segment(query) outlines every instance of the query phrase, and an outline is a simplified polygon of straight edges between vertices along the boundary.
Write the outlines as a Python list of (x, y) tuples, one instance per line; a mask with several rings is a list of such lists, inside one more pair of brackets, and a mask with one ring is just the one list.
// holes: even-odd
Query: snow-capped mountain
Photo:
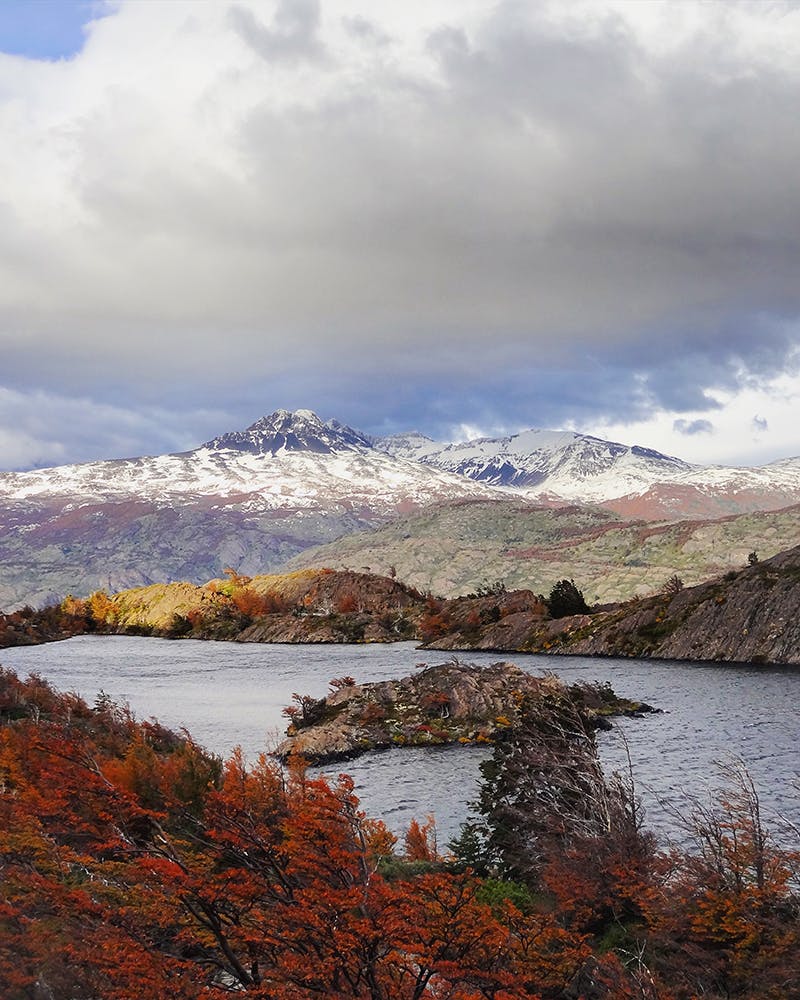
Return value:
[(335, 420), (323, 423), (314, 412), (278, 410), (242, 431), (228, 432), (187, 453), (87, 463), (21, 473), (0, 473), (0, 498), (15, 500), (73, 499), (83, 503), (137, 499), (163, 505), (214, 498), (260, 510), (294, 507), (326, 510), (338, 505), (384, 514), (400, 509), (428, 506), (440, 501), (487, 495), (487, 487), (447, 471), (389, 455), (373, 446), (367, 437)]
[(182, 579), (201, 582), (220, 575), (228, 564), (250, 575), (274, 569), (305, 548), (382, 524), (398, 515), (456, 501), (495, 496), (492, 487), (421, 463), (395, 458), (373, 447), (368, 438), (334, 420), (324, 423), (310, 411), (279, 410), (243, 431), (227, 433), (187, 453), (70, 465), (28, 472), (0, 474), (0, 610), (28, 602), (36, 606), (71, 592), (79, 594)]
[(449, 446), (444, 443), (436, 441), (417, 431), (406, 432), (384, 437), (373, 438), (372, 442), (375, 447), (393, 456), (418, 461), (424, 461), (427, 455), (436, 453)]
[(375, 446), (396, 457), (407, 458), (495, 486), (513, 489), (536, 503), (598, 503), (626, 516), (649, 519), (675, 519), (683, 517), (711, 517), (751, 510), (774, 509), (800, 502), (800, 458), (789, 458), (758, 468), (747, 468), (693, 465), (639, 445), (629, 446), (578, 433), (530, 429), (501, 439), (481, 438), (461, 443), (440, 443), (415, 432), (375, 440)]
[(249, 575), (280, 567), (302, 550), (387, 523), (400, 515), (476, 500), (493, 500), (499, 515), (514, 518), (521, 504), (556, 506), (586, 502), (599, 503), (625, 517), (657, 520), (702, 519), (745, 511), (770, 510), (800, 502), (800, 459), (788, 459), (759, 469), (701, 468), (648, 449), (569, 432), (531, 430), (503, 438), (444, 445), (415, 432), (376, 440), (334, 420), (324, 422), (310, 410), (278, 410), (242, 431), (230, 431), (186, 453), (96, 462), (0, 476), (0, 609), (103, 588), (114, 590), (152, 582), (185, 579), (203, 583), (230, 565)]
[(327, 454), (344, 451), (356, 451), (372, 448), (372, 442), (368, 437), (335, 420), (324, 422), (312, 411), (303, 408), (293, 412), (281, 409), (261, 419), (243, 431), (229, 432), (208, 442), (204, 447), (218, 451), (237, 451), (260, 455), (276, 455), (281, 452), (295, 452), (306, 451), (317, 454)]
[(537, 496), (597, 502), (643, 490), (691, 470), (692, 466), (678, 459), (638, 446), (632, 447), (577, 433), (530, 429), (511, 436), (497, 439), (481, 438), (462, 443), (440, 444), (417, 433), (395, 436), (378, 440), (376, 446), (397, 457), (409, 458), (492, 485), (508, 487)]

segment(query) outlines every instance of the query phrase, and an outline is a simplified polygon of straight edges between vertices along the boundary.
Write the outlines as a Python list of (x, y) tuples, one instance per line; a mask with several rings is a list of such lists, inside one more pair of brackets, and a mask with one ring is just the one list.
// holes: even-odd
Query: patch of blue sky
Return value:
[(96, 0), (0, 0), (0, 52), (34, 59), (53, 60), (69, 58), (79, 53), (85, 42), (84, 26), (93, 19), (109, 11), (110, 5)]

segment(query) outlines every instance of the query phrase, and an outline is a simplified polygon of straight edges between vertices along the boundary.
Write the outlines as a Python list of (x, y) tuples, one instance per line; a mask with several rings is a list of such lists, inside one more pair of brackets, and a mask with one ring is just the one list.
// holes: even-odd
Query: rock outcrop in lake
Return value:
[(314, 764), (350, 758), (370, 750), (396, 747), (491, 743), (497, 731), (511, 728), (518, 722), (522, 706), (546, 694), (562, 696), (575, 702), (595, 729), (605, 726), (607, 716), (652, 711), (649, 706), (619, 698), (605, 685), (578, 684), (567, 687), (552, 675), (534, 677), (512, 663), (500, 662), (484, 667), (455, 661), (422, 668), (419, 673), (405, 678), (357, 685), (338, 682), (329, 697), (320, 700), (296, 698), (287, 738), (275, 751), (282, 760), (298, 754)]

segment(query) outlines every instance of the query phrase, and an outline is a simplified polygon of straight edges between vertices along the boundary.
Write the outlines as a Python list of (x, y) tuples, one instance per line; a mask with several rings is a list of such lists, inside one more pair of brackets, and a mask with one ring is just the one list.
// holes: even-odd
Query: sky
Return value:
[(95, 459), (184, 450), (278, 408), (307, 408), (375, 434), (417, 429), (439, 440), (506, 434), (530, 427), (578, 430), (706, 463), (757, 464), (800, 453), (800, 127), (800, 4), (793, 2), (622, 2), (618, 0), (112, 0), (0, 0), (0, 469), (22, 469)]

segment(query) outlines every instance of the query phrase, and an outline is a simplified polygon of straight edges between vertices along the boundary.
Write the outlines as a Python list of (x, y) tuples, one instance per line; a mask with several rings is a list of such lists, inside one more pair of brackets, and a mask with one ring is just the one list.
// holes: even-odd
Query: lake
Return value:
[[(682, 840), (675, 814), (685, 812), (690, 796), (704, 798), (719, 782), (715, 764), (734, 755), (744, 760), (757, 784), (766, 818), (779, 813), (800, 827), (798, 700), (800, 696), (800, 672), (795, 668), (486, 653), (468, 653), (461, 659), (482, 664), (508, 659), (532, 673), (553, 672), (566, 681), (608, 681), (619, 695), (644, 701), (663, 710), (663, 714), (619, 720), (613, 733), (599, 733), (600, 754), (607, 770), (627, 768), (626, 743), (649, 825), (665, 839)], [(281, 713), (294, 692), (323, 696), (331, 678), (350, 674), (359, 682), (399, 677), (413, 672), (418, 664), (445, 662), (449, 654), (418, 650), (413, 643), (340, 646), (244, 644), (115, 636), (81, 636), (62, 642), (0, 651), (0, 663), (24, 676), (35, 671), (61, 690), (75, 691), (91, 703), (101, 690), (119, 703), (127, 702), (139, 720), (154, 716), (171, 728), (186, 727), (198, 743), (223, 756), (239, 744), (250, 758), (275, 745), (286, 726)], [(399, 831), (414, 817), (422, 820), (430, 813), (436, 816), (441, 847), (456, 833), (478, 788), (478, 767), (489, 751), (483, 748), (458, 746), (372, 753), (337, 767), (353, 775), (364, 809)]]

